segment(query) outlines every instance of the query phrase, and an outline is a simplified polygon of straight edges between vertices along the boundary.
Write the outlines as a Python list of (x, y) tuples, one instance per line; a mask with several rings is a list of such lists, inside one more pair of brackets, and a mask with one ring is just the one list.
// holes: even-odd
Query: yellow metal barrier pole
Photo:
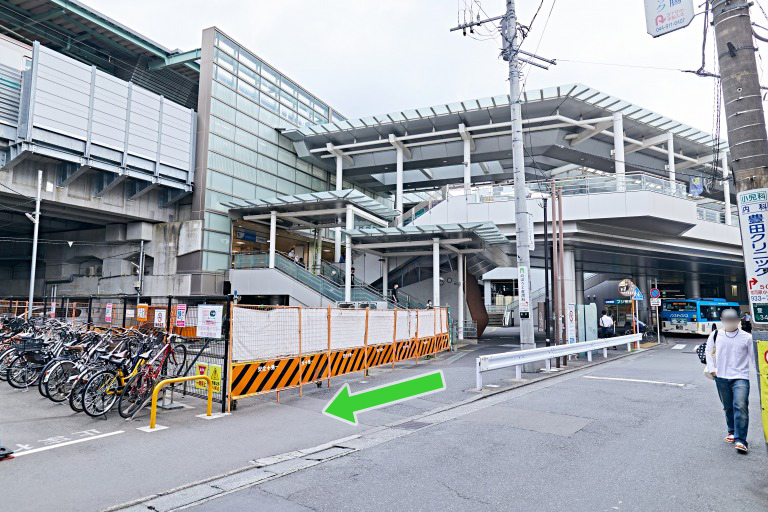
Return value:
[(207, 375), (198, 375), (196, 376), (189, 376), (166, 379), (156, 385), (153, 391), (151, 406), (150, 421), (150, 429), (154, 429), (156, 425), (156, 414), (158, 394), (162, 387), (168, 384), (193, 380), (205, 380), (207, 385), (208, 395), (206, 416), (212, 416), (212, 402), (213, 396), (212, 379)]

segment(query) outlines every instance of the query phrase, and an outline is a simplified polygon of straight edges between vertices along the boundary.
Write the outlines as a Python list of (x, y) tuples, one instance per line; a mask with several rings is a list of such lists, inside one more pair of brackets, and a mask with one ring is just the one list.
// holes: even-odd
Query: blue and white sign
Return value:
[(687, 27), (692, 21), (695, 15), (693, 0), (645, 0), (645, 8), (647, 31), (652, 37), (658, 37), (677, 30)]
[(764, 323), (762, 314), (758, 317), (756, 306), (768, 304), (768, 189), (756, 189), (738, 194), (738, 205), (749, 301), (757, 323)]
[(661, 293), (659, 289), (657, 288), (652, 288), (650, 291), (650, 297), (654, 299), (659, 298), (661, 297)]
[(636, 300), (639, 301), (644, 300), (644, 297), (639, 288), (635, 288), (635, 290), (632, 300)]

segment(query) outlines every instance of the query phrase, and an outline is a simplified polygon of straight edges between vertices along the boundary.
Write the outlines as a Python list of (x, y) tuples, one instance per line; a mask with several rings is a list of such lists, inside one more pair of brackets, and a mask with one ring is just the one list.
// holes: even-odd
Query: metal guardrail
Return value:
[(637, 350), (643, 334), (634, 334), (618, 337), (539, 348), (487, 355), (478, 357), (476, 361), (476, 384), (477, 390), (482, 390), (483, 386), (482, 373), (515, 366), (516, 370), (516, 379), (522, 379), (522, 365), (536, 362), (545, 361), (547, 370), (551, 369), (551, 359), (587, 352), (588, 361), (592, 362), (592, 351), (603, 349), (603, 354), (607, 359), (607, 348), (625, 344), (630, 352), (634, 343)]

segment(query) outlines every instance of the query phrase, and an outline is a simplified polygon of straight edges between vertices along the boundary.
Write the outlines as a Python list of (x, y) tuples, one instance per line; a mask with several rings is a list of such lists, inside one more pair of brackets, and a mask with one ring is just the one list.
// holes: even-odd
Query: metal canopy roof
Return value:
[[(284, 132), (293, 141), (308, 140), (314, 148), (329, 142), (335, 145), (351, 143), (351, 135), (358, 142), (386, 138), (391, 133), (397, 135), (423, 133), (451, 128), (460, 123), (470, 126), (510, 121), (510, 95), (501, 95), (385, 114), (309, 126)], [(706, 146), (710, 151), (715, 141), (712, 135), (582, 84), (571, 84), (550, 88), (533, 90), (524, 92), (522, 109), (524, 119), (559, 113), (575, 119), (601, 117), (618, 111), (625, 115), (625, 129), (630, 137), (641, 139), (656, 135), (662, 130), (669, 131), (695, 145)], [(720, 140), (721, 147), (727, 145), (726, 141)]]
[[(291, 213), (300, 218), (302, 212), (309, 212), (328, 209), (341, 209), (349, 205), (354, 206), (385, 221), (393, 221), (399, 213), (360, 192), (352, 189), (344, 189), (346, 190), (318, 192), (305, 194), (284, 196), (262, 199), (242, 200), (244, 201), (226, 203), (230, 208), (230, 214), (243, 215), (268, 213), (274, 211), (281, 213)], [(338, 218), (338, 213), (333, 215)]]
[(488, 222), (483, 223), (478, 222), (472, 223), (429, 225), (411, 225), (399, 227), (373, 227), (348, 230), (343, 228), (343, 233), (353, 238), (358, 243), (363, 240), (386, 240), (386, 242), (428, 240), (436, 238), (443, 240), (449, 240), (453, 238), (458, 238), (462, 235), (473, 234), (481, 241), (488, 245), (503, 245), (509, 243), (507, 237), (502, 234), (494, 223)]

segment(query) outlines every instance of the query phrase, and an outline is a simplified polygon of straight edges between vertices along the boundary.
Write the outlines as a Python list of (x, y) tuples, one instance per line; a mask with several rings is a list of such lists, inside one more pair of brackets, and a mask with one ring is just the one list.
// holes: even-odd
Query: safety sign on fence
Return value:
[(222, 334), (223, 305), (204, 305), (198, 306), (197, 337), (216, 338), (220, 338)]
[(112, 321), (113, 309), (113, 305), (112, 303), (108, 303), (106, 304), (105, 313), (105, 322), (107, 323), (111, 323)]
[(138, 304), (137, 309), (137, 321), (140, 322), (146, 322), (148, 319), (148, 311), (149, 307), (148, 304)]
[[(195, 366), (195, 374), (198, 376), (203, 376), (208, 375), (208, 363), (198, 362)], [(206, 389), (207, 384), (206, 381), (201, 379), (195, 381), (195, 387), (199, 389)]]

